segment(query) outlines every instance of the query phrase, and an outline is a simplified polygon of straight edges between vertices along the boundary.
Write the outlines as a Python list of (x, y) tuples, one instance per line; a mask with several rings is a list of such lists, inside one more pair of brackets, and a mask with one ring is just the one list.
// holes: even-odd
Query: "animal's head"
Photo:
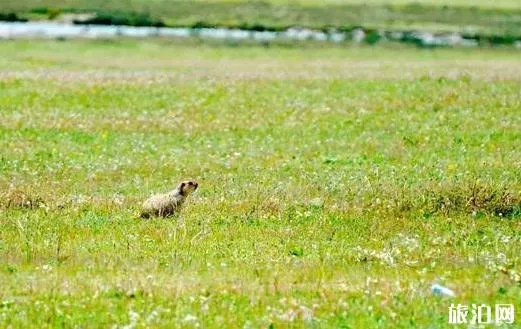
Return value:
[(194, 181), (184, 181), (179, 184), (178, 189), (181, 195), (186, 196), (187, 196), (193, 192), (198, 188), (198, 183)]

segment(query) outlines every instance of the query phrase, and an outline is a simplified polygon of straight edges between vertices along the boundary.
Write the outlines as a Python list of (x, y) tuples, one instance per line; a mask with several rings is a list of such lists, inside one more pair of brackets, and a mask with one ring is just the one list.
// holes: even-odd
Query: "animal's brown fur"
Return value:
[(167, 193), (152, 196), (143, 202), (140, 218), (159, 217), (168, 217), (179, 213), (188, 195), (195, 191), (198, 187), (198, 183), (193, 181), (184, 181), (179, 184), (177, 188)]

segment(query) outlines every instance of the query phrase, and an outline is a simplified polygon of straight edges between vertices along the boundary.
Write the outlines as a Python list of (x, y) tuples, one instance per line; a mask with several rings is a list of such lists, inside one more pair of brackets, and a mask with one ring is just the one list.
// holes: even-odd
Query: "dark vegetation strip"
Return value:
[(94, 13), (97, 15), (87, 23), (141, 26), (222, 27), (261, 31), (267, 30), (279, 31), (291, 26), (297, 26), (322, 30), (333, 28), (340, 30), (350, 30), (353, 26), (378, 27), (389, 29), (393, 27), (404, 27), (412, 25), (428, 26), (437, 25), (451, 27), (461, 30), (468, 26), (477, 27), (479, 33), (502, 34), (513, 33), (521, 29), (521, 9), (486, 8), (472, 7), (434, 6), (417, 4), (397, 5), (342, 4), (325, 6), (292, 4), (284, 5), (276, 5), (259, 1), (229, 2), (199, 2), (168, 0), (170, 1), (119, 1), (115, 0), (101, 1), (89, 1), (85, 0), (67, 1), (48, 0), (44, 1), (22, 0), (0, 4), (0, 12), (34, 15), (39, 15), (54, 19), (60, 12), (77, 13)]
[(9, 22), (25, 22), (29, 20), (24, 18), (19, 17), (16, 13), (11, 12), (9, 13), (4, 13), (0, 12), (0, 21)]
[[(399, 5), (382, 5), (346, 4), (323, 6), (315, 6), (294, 4), (286, 5), (276, 5), (264, 2), (195, 2), (168, 0), (151, 2), (138, 0), (121, 2), (113, 0), (105, 1), (90, 1), (22, 0), (0, 4), (0, 21), (21, 22), (31, 19), (55, 19), (63, 13), (92, 13), (92, 17), (74, 20), (74, 24), (117, 25), (143, 27), (184, 27), (196, 29), (205, 28), (219, 28), (238, 29), (250, 31), (283, 31), (296, 26), (325, 32), (334, 31), (349, 33), (360, 28), (366, 32), (365, 42), (375, 43), (394, 31), (406, 32), (397, 41), (422, 45), (412, 32), (424, 26), (426, 31), (435, 32), (459, 31), (463, 38), (476, 41), (480, 45), (510, 45), (521, 39), (521, 9), (435, 6), (417, 4)], [(469, 26), (476, 30), (468, 33)]]
[[(396, 29), (388, 30), (355, 26), (345, 26), (338, 28), (329, 27), (318, 30), (325, 33), (331, 37), (330, 33), (343, 33), (347, 41), (354, 39), (354, 36), (357, 31), (363, 31), (364, 36), (362, 41), (369, 44), (375, 44), (383, 40), (413, 44), (422, 47), (456, 46), (466, 42), (472, 42), (472, 46), (505, 45), (521, 44), (521, 33), (513, 34), (461, 33), (456, 33), (462, 40), (454, 44), (449, 39), (455, 32), (439, 32), (435, 33), (427, 32), (427, 36), (422, 32), (415, 30), (400, 30)], [(74, 23), (80, 25), (147, 27), (159, 27), (189, 28), (193, 30), (193, 36), (198, 36), (198, 30), (203, 29), (222, 28), (261, 32), (265, 31), (276, 32), (282, 32), (292, 27), (268, 27), (261, 24), (254, 24), (242, 23), (238, 25), (209, 24), (204, 22), (199, 21), (187, 26), (179, 25), (168, 25), (162, 21), (143, 14), (133, 13), (124, 14), (120, 13), (102, 13), (84, 20), (75, 20)], [(27, 18), (22, 18), (13, 13), (5, 14), (0, 14), (0, 21), (15, 22), (26, 22)], [(436, 37), (439, 42), (425, 42), (430, 39), (429, 35)], [(277, 43), (276, 39), (271, 41), (264, 41), (264, 44)], [(43, 12), (43, 9), (38, 9), (37, 12)]]
[[(365, 210), (370, 212), (385, 209), (397, 216), (421, 213), (423, 217), (428, 218), (434, 215), (449, 215), (457, 213), (463, 213), (475, 216), (495, 216), (514, 219), (521, 217), (521, 195), (507, 188), (474, 182), (435, 188), (429, 187), (406, 191), (398, 198), (394, 195), (379, 195), (373, 197), (382, 200), (380, 204), (373, 203), (363, 204)], [(52, 197), (39, 195), (33, 188), (28, 186), (9, 190), (0, 194), (0, 209), (35, 209), (44, 207), (54, 208), (58, 210), (66, 207), (62, 200), (57, 200)], [(288, 206), (284, 211), (291, 211), (292, 206)], [(111, 201), (100, 199), (103, 204)]]

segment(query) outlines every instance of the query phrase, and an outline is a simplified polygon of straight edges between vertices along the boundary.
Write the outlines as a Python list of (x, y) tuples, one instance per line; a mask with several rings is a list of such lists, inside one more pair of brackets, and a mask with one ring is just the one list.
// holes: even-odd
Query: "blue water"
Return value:
[(313, 40), (339, 42), (344, 41), (347, 36), (343, 33), (327, 33), (305, 29), (291, 29), (281, 32), (273, 32), (267, 31), (259, 32), (234, 29), (214, 28), (190, 29), (192, 28), (167, 28), (91, 25), (76, 25), (63, 23), (49, 22), (0, 22), (0, 38), (113, 38), (121, 36), (138, 38), (153, 37), (164, 37), (183, 38), (195, 36), (212, 39), (247, 40), (270, 41), (275, 39), (300, 40)]

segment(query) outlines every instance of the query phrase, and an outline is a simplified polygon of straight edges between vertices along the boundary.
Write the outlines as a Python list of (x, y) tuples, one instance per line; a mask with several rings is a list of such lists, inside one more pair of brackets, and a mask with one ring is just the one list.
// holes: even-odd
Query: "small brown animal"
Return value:
[(152, 196), (143, 202), (140, 216), (141, 218), (158, 217), (168, 217), (177, 214), (181, 209), (188, 195), (195, 191), (198, 187), (198, 183), (193, 181), (184, 181), (179, 184), (177, 188), (167, 193)]

